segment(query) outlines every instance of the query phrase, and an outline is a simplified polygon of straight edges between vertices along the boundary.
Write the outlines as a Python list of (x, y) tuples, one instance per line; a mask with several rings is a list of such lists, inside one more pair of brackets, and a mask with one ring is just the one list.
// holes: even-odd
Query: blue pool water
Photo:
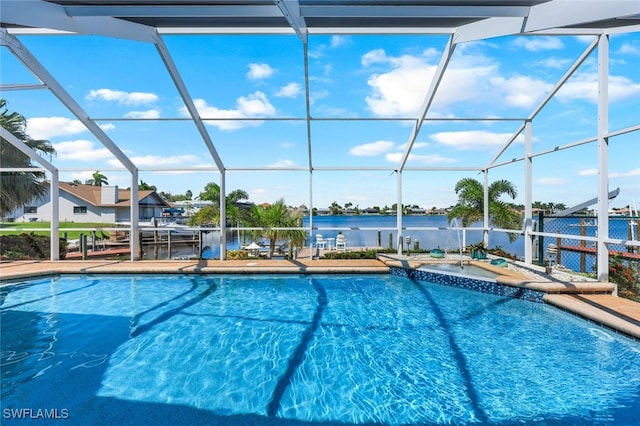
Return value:
[[(388, 275), (224, 276), (89, 275), (42, 278), (0, 289), (1, 321), (2, 424), (25, 424), (15, 417), (67, 417), (63, 424), (441, 424), (637, 424), (640, 411), (640, 344), (546, 305), (473, 292)], [(41, 418), (32, 422), (46, 424)]]

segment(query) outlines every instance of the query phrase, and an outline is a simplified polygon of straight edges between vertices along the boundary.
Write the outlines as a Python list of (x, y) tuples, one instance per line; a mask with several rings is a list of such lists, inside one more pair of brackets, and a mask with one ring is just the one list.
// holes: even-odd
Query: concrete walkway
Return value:
[[(387, 274), (390, 266), (413, 267), (419, 266), (402, 261), (390, 260), (384, 262), (380, 260), (328, 260), (324, 259), (278, 260), (230, 260), (140, 261), (94, 260), (82, 261), (67, 260), (63, 261), (16, 261), (0, 263), (0, 285), (10, 284), (14, 280), (58, 274), (121, 273), (163, 274), (172, 273), (178, 274), (189, 273), (209, 274), (230, 273), (288, 273), (292, 274), (311, 273), (372, 273)], [(544, 301), (548, 303), (640, 340), (640, 304), (611, 295), (613, 284), (590, 282), (572, 282), (533, 280), (513, 272), (502, 269), (503, 276), (498, 277), (497, 281), (501, 284), (533, 289), (545, 292)]]

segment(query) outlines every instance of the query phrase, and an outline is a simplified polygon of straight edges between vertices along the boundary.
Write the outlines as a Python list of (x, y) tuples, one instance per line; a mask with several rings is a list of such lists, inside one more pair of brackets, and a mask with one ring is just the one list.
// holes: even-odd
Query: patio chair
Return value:
[(321, 248), (326, 249), (327, 247), (327, 242), (322, 235), (323, 234), (316, 234), (316, 247), (320, 249)]
[(336, 238), (336, 252), (345, 252), (347, 243), (346, 242), (346, 237), (342, 234), (338, 234)]

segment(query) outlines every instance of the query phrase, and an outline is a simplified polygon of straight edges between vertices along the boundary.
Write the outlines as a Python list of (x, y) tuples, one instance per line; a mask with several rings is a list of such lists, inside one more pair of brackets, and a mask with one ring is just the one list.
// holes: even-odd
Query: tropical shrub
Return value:
[(618, 296), (639, 302), (640, 302), (640, 269), (637, 264), (639, 263), (625, 262), (621, 256), (613, 256), (609, 265), (609, 280), (613, 283), (618, 284)]
[[(31, 233), (23, 233), (19, 235), (6, 235), (0, 236), (0, 258), (14, 260), (45, 259), (50, 259), (50, 236), (38, 235)], [(60, 259), (63, 259), (66, 255), (68, 243), (66, 239), (60, 239)]]

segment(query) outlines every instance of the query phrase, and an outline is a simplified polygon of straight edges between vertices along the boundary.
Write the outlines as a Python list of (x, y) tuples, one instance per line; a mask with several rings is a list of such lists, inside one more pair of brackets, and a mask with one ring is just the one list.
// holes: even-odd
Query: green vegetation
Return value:
[[(201, 200), (211, 201), (214, 204), (203, 208), (189, 219), (189, 225), (194, 226), (198, 226), (206, 224), (212, 224), (216, 225), (220, 223), (220, 195), (221, 189), (217, 183), (210, 182), (205, 185), (204, 191), (198, 195)], [(246, 191), (237, 189), (226, 195), (225, 202), (226, 216), (227, 220), (234, 224), (246, 219), (246, 211), (239, 207), (238, 204), (249, 199), (249, 195)]]
[[(517, 191), (514, 185), (510, 182), (506, 180), (499, 180), (490, 184), (488, 190), (488, 213), (490, 225), (495, 227), (509, 229), (520, 229), (522, 225), (522, 215), (509, 204), (500, 199), (504, 194), (515, 200), (517, 195)], [(465, 178), (457, 182), (455, 190), (459, 197), (458, 203), (451, 209), (447, 215), (448, 220), (455, 218), (461, 218), (463, 226), (468, 226), (475, 222), (483, 220), (484, 216), (484, 193), (483, 184), (476, 180), (471, 178)], [(510, 241), (515, 241), (519, 235), (509, 233), (509, 237)]]
[[(44, 196), (47, 191), (45, 180), (45, 174), (41, 172), (3, 172), (0, 181), (0, 216), (5, 217), (16, 209)], [(0, 99), (0, 125), (29, 147), (39, 153), (51, 156), (56, 152), (50, 142), (46, 140), (35, 140), (26, 134), (26, 118), (16, 112), (9, 113), (4, 99)], [(6, 139), (0, 137), (0, 168), (27, 168), (34, 167), (30, 158)]]
[[(50, 222), (5, 222), (0, 224), (0, 226), (3, 230), (0, 235), (17, 235), (24, 234), (26, 229), (43, 229), (43, 231), (26, 231), (35, 235), (49, 236), (49, 234)], [(59, 225), (61, 236), (63, 232), (67, 232), (67, 239), (70, 240), (79, 239), (80, 233), (87, 234), (91, 231), (87, 231), (73, 230), (80, 228), (84, 229), (89, 228), (97, 228), (100, 232), (104, 232), (107, 236), (109, 231), (101, 231), (102, 228), (112, 228), (116, 226), (111, 223), (88, 223), (62, 222)], [(7, 229), (11, 229), (11, 231), (4, 231)]]
[(620, 256), (616, 256), (611, 258), (609, 265), (609, 276), (610, 282), (618, 284), (618, 296), (639, 302), (640, 302), (640, 267), (637, 262), (626, 261)]
[[(274, 228), (286, 228), (299, 227), (301, 224), (301, 218), (291, 213), (282, 198), (275, 203), (265, 207), (253, 205), (247, 218), (251, 227)], [(280, 240), (289, 240), (289, 257), (291, 258), (292, 252), (295, 247), (300, 247), (304, 246), (306, 239), (306, 232), (303, 230), (288, 230), (267, 229), (253, 232), (253, 236), (267, 238), (270, 244), (269, 249), (270, 258), (274, 254), (276, 242)]]
[(87, 180), (86, 183), (87, 185), (100, 186), (104, 186), (108, 185), (108, 178), (103, 174), (98, 171), (97, 171), (93, 173), (92, 178)]
[[(50, 240), (49, 236), (37, 235), (33, 233), (23, 233), (18, 235), (4, 235), (0, 236), (0, 259), (15, 260), (46, 259), (50, 259)], [(66, 253), (67, 247), (67, 241), (60, 238), (60, 258), (63, 259)]]

